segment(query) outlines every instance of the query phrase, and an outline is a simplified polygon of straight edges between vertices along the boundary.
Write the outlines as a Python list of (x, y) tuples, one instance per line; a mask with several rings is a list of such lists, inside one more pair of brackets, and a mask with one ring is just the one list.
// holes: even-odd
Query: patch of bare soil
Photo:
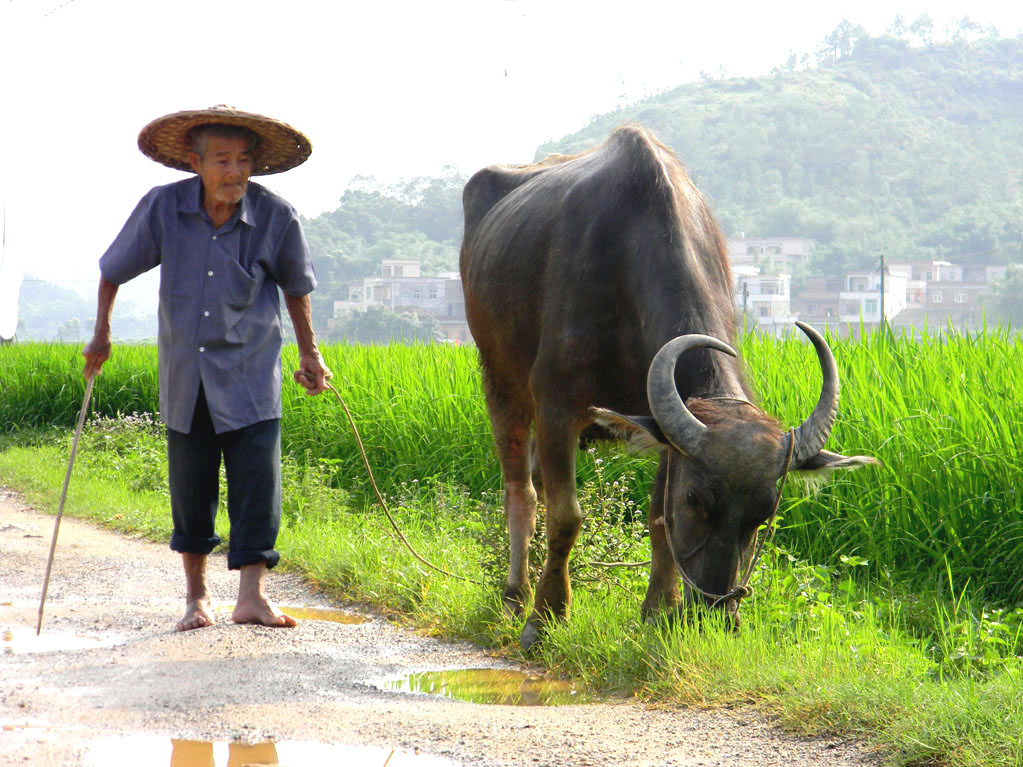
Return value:
[[(127, 538), (67, 517), (63, 518), (40, 638), (35, 635), (36, 618), (54, 518), (28, 509), (16, 495), (0, 487), (0, 723), (0, 765), (86, 765), (96, 763), (96, 745), (151, 735), (158, 742), (180, 739), (218, 743), (271, 741), (383, 748), (382, 753), (433, 755), (463, 765), (780, 765), (802, 767), (877, 764), (877, 758), (858, 745), (831, 739), (807, 740), (788, 737), (752, 710), (713, 711), (653, 709), (633, 701), (550, 707), (484, 705), (383, 689), (380, 681), (414, 671), (511, 666), (470, 645), (436, 641), (396, 627), (375, 614), (357, 626), (307, 619), (292, 630), (233, 625), (225, 613), (215, 627), (182, 633), (173, 631), (184, 605), (180, 558), (165, 546)], [(281, 605), (336, 608), (295, 576), (270, 573), (269, 595)], [(210, 559), (209, 578), (215, 605), (233, 605), (238, 574), (228, 572), (223, 556)], [(318, 759), (301, 764), (355, 764), (355, 759)], [(384, 764), (375, 756), (358, 764)], [(122, 763), (168, 763), (165, 759)]]

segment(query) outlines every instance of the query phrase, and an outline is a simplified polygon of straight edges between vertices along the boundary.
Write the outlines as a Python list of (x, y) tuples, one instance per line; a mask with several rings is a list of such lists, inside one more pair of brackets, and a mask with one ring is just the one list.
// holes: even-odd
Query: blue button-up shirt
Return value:
[(252, 181), (231, 219), (216, 229), (201, 204), (201, 180), (198, 176), (155, 188), (145, 195), (100, 261), (101, 273), (116, 286), (160, 265), (158, 360), (161, 416), (169, 429), (189, 433), (201, 381), (216, 432), (230, 431), (282, 415), (280, 389), (282, 333), (278, 287), (290, 296), (304, 296), (317, 285), (308, 248), (296, 211), (286, 201)]

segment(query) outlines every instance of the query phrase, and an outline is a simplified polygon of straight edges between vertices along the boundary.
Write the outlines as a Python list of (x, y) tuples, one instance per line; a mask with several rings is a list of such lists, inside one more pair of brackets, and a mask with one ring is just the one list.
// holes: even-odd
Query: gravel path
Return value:
[[(234, 625), (225, 617), (214, 627), (180, 634), (172, 630), (184, 605), (180, 559), (165, 546), (126, 538), (66, 517), (62, 522), (41, 637), (35, 637), (35, 622), (54, 518), (28, 509), (16, 495), (0, 487), (0, 734), (0, 765), (158, 765), (218, 767), (246, 763), (377, 765), (458, 764), (494, 767), (501, 765), (784, 765), (788, 767), (874, 765), (878, 758), (857, 745), (831, 739), (805, 740), (788, 737), (751, 710), (722, 711), (652, 708), (630, 701), (550, 707), (484, 705), (381, 689), (381, 681), (414, 671), (490, 667), (517, 668), (468, 644), (439, 642), (399, 628), (374, 614), (358, 625), (304, 619), (293, 631)], [(268, 592), (281, 605), (336, 608), (295, 576), (271, 573)], [(210, 560), (209, 577), (215, 605), (232, 605), (238, 579), (220, 555)], [(222, 755), (231, 743), (260, 744), (271, 740), (276, 746)]]

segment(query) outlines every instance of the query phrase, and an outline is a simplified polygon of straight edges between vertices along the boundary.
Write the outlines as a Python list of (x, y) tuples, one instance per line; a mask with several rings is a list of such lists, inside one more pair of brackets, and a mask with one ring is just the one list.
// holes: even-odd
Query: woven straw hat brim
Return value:
[(243, 126), (250, 129), (259, 136), (252, 175), (265, 175), (283, 172), (299, 165), (308, 158), (312, 150), (311, 142), (304, 134), (286, 123), (254, 113), (246, 112), (222, 105), (207, 109), (177, 112), (155, 119), (144, 127), (138, 136), (138, 146), (143, 153), (157, 162), (177, 170), (192, 171), (189, 161), (190, 146), (189, 133), (193, 127), (208, 124), (219, 124)]

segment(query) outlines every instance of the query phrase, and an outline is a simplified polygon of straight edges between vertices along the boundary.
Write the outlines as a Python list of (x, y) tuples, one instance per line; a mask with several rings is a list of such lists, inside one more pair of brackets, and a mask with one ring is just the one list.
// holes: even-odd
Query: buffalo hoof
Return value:
[(687, 610), (680, 605), (676, 605), (671, 607), (655, 611), (645, 611), (640, 614), (646, 625), (663, 626), (671, 626), (680, 624), (688, 620), (690, 616)]
[(539, 627), (533, 623), (527, 622), (520, 635), (520, 645), (524, 651), (530, 652), (541, 640), (541, 635)]
[(520, 616), (524, 613), (525, 608), (531, 597), (531, 590), (528, 586), (524, 587), (519, 587), (507, 586), (504, 590), (502, 596), (502, 601), (504, 609), (509, 615)]

